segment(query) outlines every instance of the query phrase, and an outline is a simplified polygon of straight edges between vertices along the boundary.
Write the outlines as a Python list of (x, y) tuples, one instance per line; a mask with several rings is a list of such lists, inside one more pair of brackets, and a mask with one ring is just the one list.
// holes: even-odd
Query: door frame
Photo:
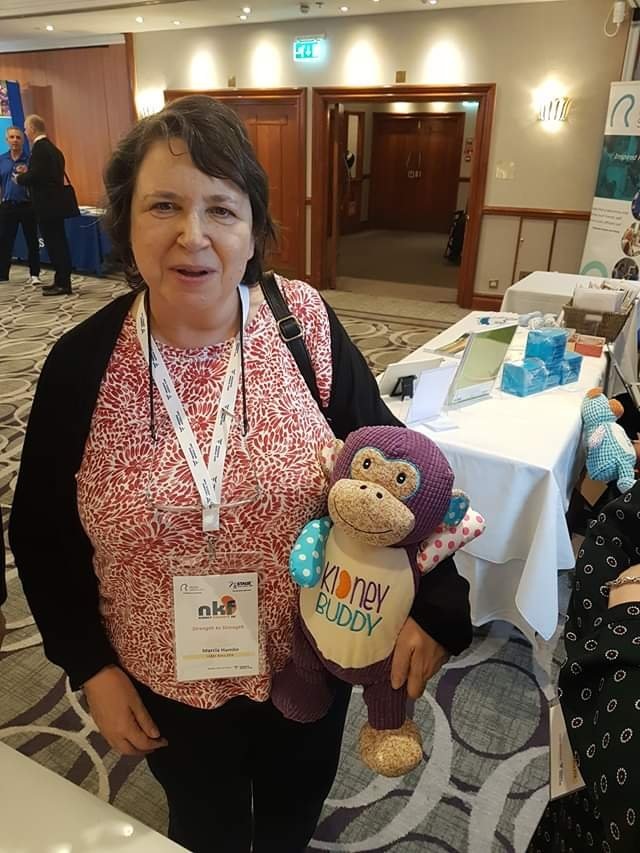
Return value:
[[(464, 124), (466, 120), (466, 113), (463, 111), (455, 112), (426, 112), (404, 113), (372, 112), (372, 136), (370, 174), (371, 172), (370, 184), (369, 211), (371, 208), (371, 199), (373, 195), (373, 153), (375, 149), (376, 135), (376, 124), (379, 127), (380, 122), (389, 119), (400, 122), (409, 119), (426, 119), (435, 117), (454, 118), (459, 122), (462, 117), (461, 155), (464, 148)], [(456, 180), (456, 197), (459, 191), (460, 179), (460, 170), (458, 167), (458, 176)]]
[(297, 164), (292, 164), (293, 179), (295, 182), (299, 213), (297, 223), (297, 233), (291, 235), (297, 248), (295, 253), (297, 278), (305, 279), (306, 253), (306, 217), (305, 213), (306, 185), (307, 106), (307, 87), (281, 87), (280, 88), (264, 89), (253, 88), (196, 90), (186, 89), (164, 89), (164, 103), (186, 95), (203, 94), (224, 102), (234, 101), (249, 104), (253, 103), (295, 106), (297, 121), (296, 126), (299, 155)]
[(430, 102), (435, 101), (460, 102), (473, 99), (478, 101), (473, 163), (468, 208), (468, 216), (458, 288), (458, 305), (470, 309), (473, 297), (482, 215), (484, 205), (496, 91), (496, 83), (461, 86), (445, 85), (440, 86), (398, 85), (371, 87), (314, 87), (312, 91), (312, 153), (311, 282), (318, 288), (335, 288), (335, 279), (329, 280), (328, 271), (331, 267), (327, 257), (325, 242), (329, 214), (327, 185), (329, 170), (328, 112), (333, 105), (354, 102), (384, 103), (398, 101)]

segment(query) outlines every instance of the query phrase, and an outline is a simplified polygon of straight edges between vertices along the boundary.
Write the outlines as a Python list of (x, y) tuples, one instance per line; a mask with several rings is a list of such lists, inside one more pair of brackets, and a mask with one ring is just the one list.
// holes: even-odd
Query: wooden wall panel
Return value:
[(17, 80), (26, 93), (25, 110), (42, 109), (52, 139), (65, 155), (68, 172), (75, 186), (80, 204), (100, 205), (104, 194), (102, 171), (110, 153), (120, 137), (130, 128), (134, 121), (125, 44), (95, 47), (7, 54), (0, 54), (0, 79)]

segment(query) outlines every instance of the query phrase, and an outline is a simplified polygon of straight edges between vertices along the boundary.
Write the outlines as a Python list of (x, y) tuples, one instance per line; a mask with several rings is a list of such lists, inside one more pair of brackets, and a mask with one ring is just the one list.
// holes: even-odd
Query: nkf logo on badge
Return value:
[(237, 609), (237, 602), (231, 595), (223, 595), (219, 601), (216, 599), (212, 600), (211, 605), (201, 605), (198, 609), (198, 619), (209, 619), (225, 617), (235, 617)]

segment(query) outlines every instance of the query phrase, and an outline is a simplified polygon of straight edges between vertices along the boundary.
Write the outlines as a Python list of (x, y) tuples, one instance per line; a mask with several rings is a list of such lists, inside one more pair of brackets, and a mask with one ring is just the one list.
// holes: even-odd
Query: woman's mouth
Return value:
[(172, 268), (174, 272), (178, 273), (180, 275), (188, 278), (197, 279), (205, 277), (213, 272), (211, 268), (192, 266), (177, 266)]

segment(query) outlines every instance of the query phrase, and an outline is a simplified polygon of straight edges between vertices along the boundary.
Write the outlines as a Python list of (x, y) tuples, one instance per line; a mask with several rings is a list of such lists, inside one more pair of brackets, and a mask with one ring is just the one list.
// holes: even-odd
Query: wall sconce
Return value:
[(544, 122), (563, 122), (567, 121), (569, 113), (573, 103), (572, 99), (568, 97), (555, 97), (547, 100), (539, 105), (538, 114), (538, 120)]

